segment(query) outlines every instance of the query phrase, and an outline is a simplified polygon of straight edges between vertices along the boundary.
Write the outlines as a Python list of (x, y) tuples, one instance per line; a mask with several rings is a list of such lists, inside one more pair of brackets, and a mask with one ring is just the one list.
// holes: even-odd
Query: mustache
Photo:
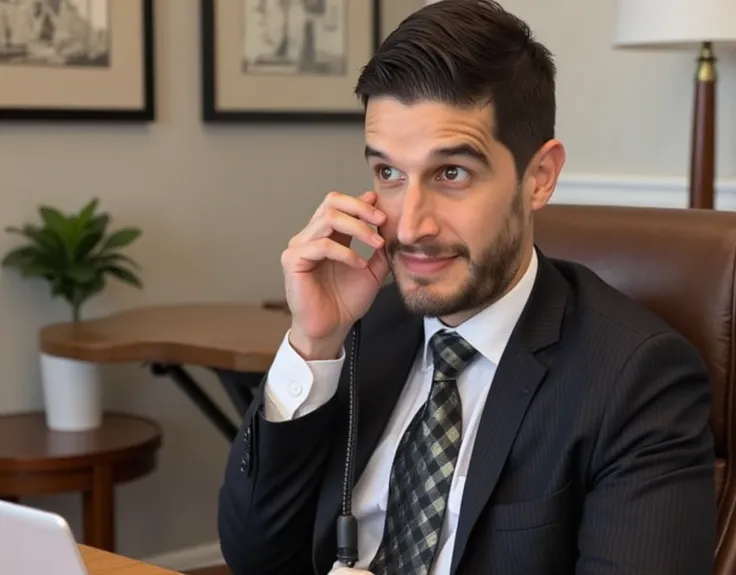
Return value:
[(434, 258), (462, 257), (466, 259), (470, 258), (469, 248), (462, 244), (443, 244), (436, 242), (424, 242), (417, 244), (405, 244), (395, 239), (388, 242), (386, 247), (386, 251), (390, 258), (398, 254), (417, 255)]

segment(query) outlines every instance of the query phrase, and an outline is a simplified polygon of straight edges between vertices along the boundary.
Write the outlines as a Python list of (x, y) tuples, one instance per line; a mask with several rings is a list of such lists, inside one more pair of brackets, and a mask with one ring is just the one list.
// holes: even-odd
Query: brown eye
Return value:
[(380, 166), (377, 171), (379, 178), (383, 180), (390, 181), (397, 178), (399, 176), (398, 171), (388, 166)]
[(441, 170), (441, 179), (452, 182), (462, 181), (469, 177), (469, 173), (465, 169), (458, 166), (447, 166)]

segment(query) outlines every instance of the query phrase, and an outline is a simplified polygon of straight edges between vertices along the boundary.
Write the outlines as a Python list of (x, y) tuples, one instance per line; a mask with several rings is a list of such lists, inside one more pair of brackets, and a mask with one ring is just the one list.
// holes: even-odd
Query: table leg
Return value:
[[(185, 370), (181, 365), (154, 363), (149, 366), (152, 374), (156, 376), (169, 376), (229, 442), (233, 441), (240, 426), (240, 422), (234, 424), (202, 388), (190, 373)], [(241, 372), (213, 369), (241, 418), (243, 417), (253, 396), (252, 391), (258, 387), (265, 374), (261, 373)]]
[(265, 373), (249, 372), (240, 372), (229, 370), (225, 370), (215, 369), (214, 371), (241, 418), (244, 417), (257, 389), (265, 376)]
[(92, 489), (83, 493), (84, 538), (85, 544), (103, 550), (114, 552), (115, 542), (115, 520), (114, 497), (114, 486), (111, 466), (100, 465), (94, 468)]

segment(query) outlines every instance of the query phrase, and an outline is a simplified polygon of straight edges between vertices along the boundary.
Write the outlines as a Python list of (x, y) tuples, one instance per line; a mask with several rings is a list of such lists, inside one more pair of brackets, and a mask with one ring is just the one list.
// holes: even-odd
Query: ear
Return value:
[(529, 204), (531, 211), (535, 211), (545, 206), (551, 197), (556, 187), (558, 179), (564, 165), (566, 157), (566, 150), (560, 141), (552, 139), (544, 144), (531, 160), (526, 171), (525, 182), (526, 195), (529, 199)]

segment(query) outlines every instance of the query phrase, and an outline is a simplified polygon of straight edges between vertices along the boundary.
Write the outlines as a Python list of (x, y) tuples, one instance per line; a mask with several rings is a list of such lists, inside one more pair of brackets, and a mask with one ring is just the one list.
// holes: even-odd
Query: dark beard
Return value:
[[(441, 246), (436, 244), (421, 244), (417, 246), (405, 246), (396, 240), (391, 241), (387, 247), (390, 265), (405, 306), (412, 313), (428, 317), (450, 316), (488, 306), (502, 296), (512, 282), (518, 270), (522, 256), (525, 225), (522, 191), (519, 187), (514, 197), (504, 226), (491, 243), (477, 258), (472, 258), (466, 245)], [(430, 256), (453, 256), (465, 259), (468, 263), (469, 273), (466, 281), (453, 295), (443, 297), (437, 296), (422, 288), (431, 285), (432, 281), (425, 278), (413, 278), (413, 282), (422, 287), (410, 292), (403, 289), (394, 268), (395, 257), (398, 252), (409, 253), (420, 252)]]

